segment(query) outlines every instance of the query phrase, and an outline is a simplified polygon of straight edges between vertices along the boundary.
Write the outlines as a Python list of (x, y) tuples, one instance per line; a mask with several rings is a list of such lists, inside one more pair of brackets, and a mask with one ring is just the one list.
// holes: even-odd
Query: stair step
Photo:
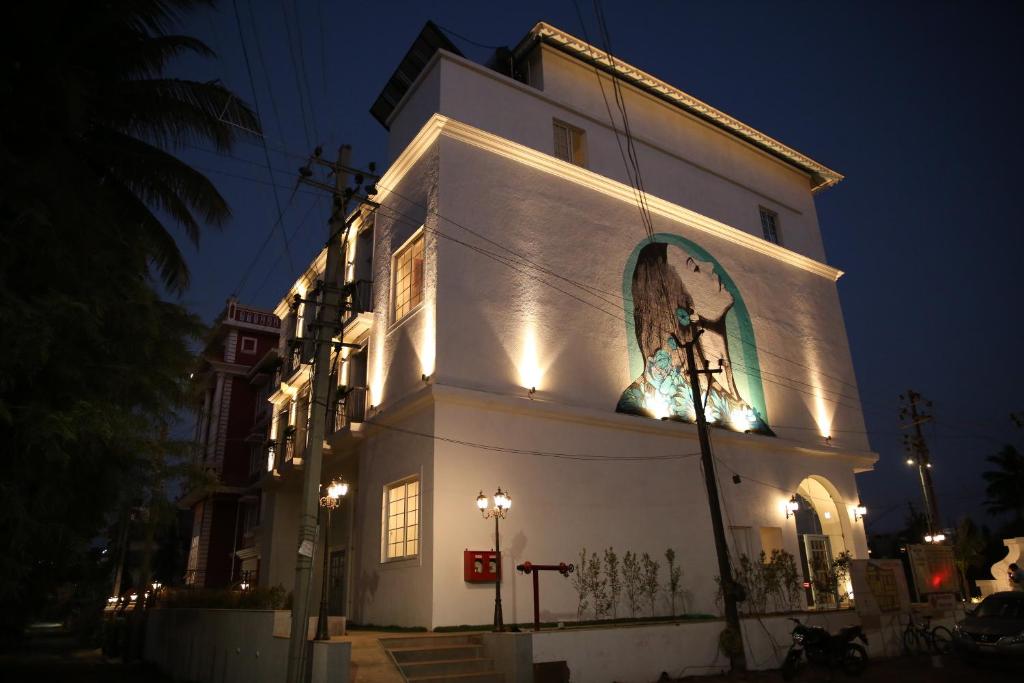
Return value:
[(505, 679), (503, 674), (495, 671), (486, 672), (440, 675), (436, 676), (414, 677), (407, 677), (406, 680), (410, 683), (504, 683)]
[(439, 646), (460, 645), (482, 645), (482, 636), (477, 633), (459, 633), (461, 634), (442, 635), (436, 636), (430, 635), (383, 638), (379, 640), (385, 649), (407, 648), (420, 648), (435, 645)]
[(494, 671), (493, 660), (488, 658), (474, 658), (472, 659), (452, 659), (415, 662), (407, 662), (400, 665), (400, 669), (407, 679), (432, 676), (456, 674), (483, 673)]
[(439, 661), (465, 659), (476, 659), (482, 657), (482, 645), (449, 645), (447, 646), (431, 646), (388, 649), (398, 664), (412, 662)]

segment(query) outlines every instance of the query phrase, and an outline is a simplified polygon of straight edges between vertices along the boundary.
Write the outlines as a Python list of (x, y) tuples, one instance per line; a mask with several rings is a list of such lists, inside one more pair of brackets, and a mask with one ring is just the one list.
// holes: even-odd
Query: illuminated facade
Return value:
[[(784, 549), (800, 559), (808, 575), (843, 551), (867, 557), (854, 473), (873, 467), (836, 287), (840, 272), (826, 263), (812, 195), (841, 181), (841, 175), (630, 65), (610, 61), (584, 42), (541, 23), (494, 69), (470, 63), (441, 38), (424, 33), (408, 56), (371, 111), (390, 131), (391, 166), (377, 184), (379, 208), (356, 217), (346, 249), (348, 313), (332, 396), (323, 481), (343, 475), (353, 488), (335, 516), (330, 544), (332, 610), (360, 623), (435, 626), (489, 623), (494, 593), (463, 579), (463, 551), (493, 548), (493, 532), (474, 511), (476, 494), (500, 486), (516, 500), (501, 528), (506, 623), (530, 620), (530, 580), (510, 570), (517, 562), (573, 562), (583, 547), (662, 555), (672, 547), (682, 563), (687, 612), (717, 612), (713, 544), (680, 335), (695, 321), (705, 330), (696, 353), (701, 369), (722, 369), (703, 385), (733, 558)], [(312, 413), (305, 345), (286, 342), (308, 323), (307, 303), (324, 268), (322, 253), (275, 311), (285, 321), (280, 354), (287, 359), (276, 391), (263, 506), (261, 583), (292, 585), (304, 430)], [(645, 185), (653, 231), (644, 230), (601, 92), (611, 93), (611, 72), (619, 77)], [(544, 594), (543, 621), (575, 620), (578, 599), (568, 582), (552, 581)]]

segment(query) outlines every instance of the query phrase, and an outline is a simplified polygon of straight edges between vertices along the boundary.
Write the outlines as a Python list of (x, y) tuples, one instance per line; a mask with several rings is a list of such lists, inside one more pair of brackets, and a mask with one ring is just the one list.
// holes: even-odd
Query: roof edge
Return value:
[(790, 147), (700, 100), (562, 30), (544, 22), (538, 22), (516, 47), (517, 52), (522, 50), (527, 42), (535, 40), (546, 43), (576, 58), (594, 65), (611, 75), (618, 77), (646, 92), (666, 101), (695, 116), (753, 145), (810, 175), (813, 183), (812, 194), (840, 183), (844, 176)]

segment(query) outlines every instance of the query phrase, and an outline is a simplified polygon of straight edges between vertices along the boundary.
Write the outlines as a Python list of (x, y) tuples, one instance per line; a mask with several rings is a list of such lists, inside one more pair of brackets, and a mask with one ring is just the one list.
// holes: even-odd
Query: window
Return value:
[(729, 529), (732, 536), (734, 553), (736, 558), (744, 556), (752, 560), (751, 543), (751, 527), (745, 526), (730, 526)]
[(765, 555), (766, 560), (770, 560), (773, 551), (784, 551), (782, 529), (779, 527), (760, 527), (761, 548)]
[(394, 258), (394, 321), (401, 320), (423, 301), (424, 255), (423, 233), (420, 232), (398, 251)]
[(249, 354), (256, 353), (257, 347), (257, 339), (252, 337), (242, 336), (240, 347), (242, 353)]
[(554, 138), (554, 155), (558, 158), (580, 166), (586, 166), (585, 134), (582, 130), (560, 121), (556, 120), (553, 122)]
[(775, 244), (781, 244), (779, 235), (778, 216), (776, 213), (763, 207), (760, 207), (760, 216), (764, 239)]
[(383, 561), (415, 557), (418, 553), (419, 529), (419, 478), (412, 478), (385, 487), (383, 504), (384, 512), (384, 527), (385, 531)]

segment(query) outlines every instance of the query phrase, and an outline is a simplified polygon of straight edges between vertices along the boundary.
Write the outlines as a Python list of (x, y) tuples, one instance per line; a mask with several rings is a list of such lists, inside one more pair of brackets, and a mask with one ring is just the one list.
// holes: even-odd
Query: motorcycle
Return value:
[[(783, 679), (789, 681), (796, 677), (807, 664), (834, 669), (839, 669), (848, 675), (859, 676), (866, 669), (868, 658), (866, 647), (868, 640), (860, 625), (842, 628), (837, 635), (830, 634), (824, 628), (804, 625), (798, 619), (790, 618), (795, 624), (792, 633), (793, 642), (781, 667)], [(853, 641), (860, 639), (864, 646)]]

